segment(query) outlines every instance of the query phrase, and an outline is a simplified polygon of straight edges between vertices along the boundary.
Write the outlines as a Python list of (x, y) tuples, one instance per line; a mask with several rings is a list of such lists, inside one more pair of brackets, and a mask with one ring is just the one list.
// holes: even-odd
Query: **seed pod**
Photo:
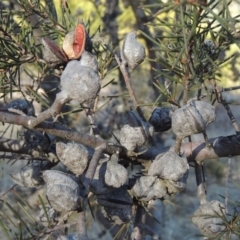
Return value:
[(81, 66), (89, 67), (93, 69), (96, 72), (98, 72), (98, 64), (96, 56), (95, 56), (92, 54), (86, 51), (83, 51), (81, 58), (79, 61)]
[(29, 188), (33, 188), (41, 185), (45, 182), (43, 182), (42, 173), (43, 170), (49, 169), (53, 166), (52, 163), (48, 162), (44, 162), (36, 161), (34, 162), (33, 162), (24, 167), (19, 171), (10, 175), (15, 183), (16, 183), (21, 186), (22, 186)]
[(153, 162), (151, 164), (148, 171), (148, 175), (153, 176), (157, 176), (160, 178), (170, 180), (177, 181), (182, 178), (189, 168), (187, 160), (185, 157), (180, 157), (179, 155), (172, 151), (167, 151), (167, 152), (157, 155)]
[[(203, 235), (209, 238), (214, 238), (223, 231), (224, 231), (226, 227), (223, 220), (218, 216), (220, 215), (221, 217), (224, 213), (225, 216), (225, 208), (224, 204), (218, 201), (214, 200), (203, 204), (196, 210), (192, 218), (192, 222), (196, 225), (197, 225)], [(223, 216), (223, 219), (227, 217)]]
[(111, 192), (107, 194), (101, 195), (97, 195), (97, 202), (101, 205), (103, 206), (103, 214), (109, 219), (113, 221), (117, 224), (120, 224), (125, 223), (130, 221), (132, 217), (132, 206), (133, 202), (131, 197), (125, 187), (120, 187), (122, 188), (118, 188)]
[(82, 25), (84, 24), (78, 24), (76, 28), (72, 31), (67, 34), (63, 42), (63, 50), (69, 59), (79, 59), (83, 51), (84, 51), (86, 39), (86, 34), (85, 27)]
[(67, 57), (63, 51), (59, 48), (55, 42), (50, 40), (51, 39), (45, 38), (43, 38), (42, 37), (41, 42), (43, 46), (43, 58), (50, 67), (54, 67), (58, 65), (60, 65), (68, 61)]
[(207, 125), (215, 120), (215, 107), (205, 102), (201, 101), (192, 101), (183, 107), (179, 109), (176, 110), (172, 115), (172, 129), (174, 133), (177, 137), (178, 139), (182, 139), (193, 134), (200, 133), (202, 133), (205, 129)]
[(152, 176), (143, 176), (139, 178), (138, 178), (135, 184), (131, 190), (132, 193), (138, 200), (143, 201), (148, 201), (163, 198), (167, 193), (166, 188), (164, 184), (163, 180), (156, 178), (158, 177)]
[(78, 176), (82, 174), (85, 170), (87, 168), (88, 162), (91, 159), (92, 155), (92, 151), (88, 148), (83, 145), (75, 143), (68, 143), (66, 144), (62, 142), (58, 142), (56, 145), (56, 151), (58, 156), (60, 160), (65, 166), (69, 168), (69, 170), (73, 172), (74, 174)]
[(148, 123), (143, 121), (136, 112), (132, 111), (130, 111), (126, 114), (128, 115), (127, 124), (126, 124), (121, 128), (120, 133), (120, 141), (121, 145), (125, 147), (128, 151), (133, 151), (147, 143), (150, 138), (153, 134), (153, 127)]
[(79, 103), (90, 102), (95, 99), (100, 89), (100, 79), (98, 75), (92, 68), (84, 66), (82, 66), (80, 61), (74, 60), (73, 60), (68, 63), (61, 76), (61, 87), (64, 92), (72, 99), (78, 101)]
[(145, 48), (137, 41), (136, 36), (136, 31), (134, 31), (127, 34), (124, 39), (122, 48), (121, 52), (121, 56), (122, 60), (127, 62), (128, 67), (133, 70), (134, 69), (141, 63), (142, 63), (146, 55), (145, 52)]
[(33, 104), (30, 102), (24, 99), (17, 99), (15, 100), (14, 100), (7, 105), (7, 108), (10, 109), (14, 109), (19, 110), (25, 114), (29, 116), (33, 116), (35, 114), (35, 110)]
[(47, 189), (46, 193), (48, 201), (52, 208), (59, 212), (66, 211), (73, 211), (77, 210), (79, 211), (81, 210), (81, 206), (82, 198), (80, 194), (81, 190), (78, 183), (72, 179), (76, 179), (75, 178), (68, 174), (63, 173), (59, 171), (53, 170), (43, 171), (43, 178), (44, 180), (47, 184)]
[(106, 171), (104, 175), (104, 183), (107, 187), (111, 186), (110, 187), (118, 188), (125, 184), (127, 182), (128, 178), (128, 173), (127, 169), (122, 166), (123, 165), (118, 164), (118, 158), (117, 154), (113, 154), (110, 161), (107, 162)]
[(149, 122), (154, 128), (155, 132), (163, 132), (169, 130), (171, 127), (171, 116), (172, 110), (169, 108), (162, 108), (161, 107), (154, 109), (154, 110), (149, 120)]

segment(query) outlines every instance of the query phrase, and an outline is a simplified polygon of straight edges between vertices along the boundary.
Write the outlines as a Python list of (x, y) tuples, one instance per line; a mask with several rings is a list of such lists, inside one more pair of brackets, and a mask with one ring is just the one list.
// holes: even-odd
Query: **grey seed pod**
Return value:
[(131, 190), (132, 194), (139, 200), (144, 201), (148, 201), (163, 198), (167, 193), (166, 188), (162, 179), (157, 179), (157, 177), (153, 176), (141, 176), (143, 177), (138, 178), (135, 184)]
[(187, 160), (185, 157), (180, 157), (179, 155), (172, 151), (167, 151), (167, 152), (157, 155), (153, 162), (151, 164), (148, 171), (148, 175), (154, 176), (158, 176), (160, 178), (170, 180), (177, 181), (183, 177), (188, 171), (189, 168)]
[(114, 190), (114, 188), (105, 184), (105, 174), (107, 170), (107, 162), (103, 162), (102, 164), (98, 166), (96, 170), (93, 178), (90, 184), (90, 191), (94, 193), (95, 194), (106, 194)]
[(33, 116), (35, 114), (35, 110), (33, 104), (30, 102), (24, 99), (18, 99), (14, 100), (7, 105), (7, 108), (10, 109), (14, 109), (19, 110), (29, 116)]
[(14, 182), (21, 186), (22, 186), (29, 188), (33, 188), (42, 185), (44, 182), (42, 176), (42, 171), (50, 168), (53, 166), (52, 163), (48, 162), (44, 162), (36, 161), (34, 162), (33, 162), (24, 167), (19, 171), (10, 175)]
[(189, 174), (188, 170), (178, 181), (168, 180), (164, 180), (165, 187), (167, 188), (167, 193), (170, 195), (180, 192), (184, 190), (185, 190), (185, 189), (187, 185), (187, 179)]
[(146, 55), (145, 50), (145, 49), (137, 40), (136, 35), (136, 31), (134, 31), (127, 34), (124, 39), (123, 44), (121, 51), (121, 56), (122, 60), (127, 62), (128, 67), (133, 70), (134, 69), (141, 63), (143, 62)]
[[(59, 213), (54, 210), (50, 205), (46, 204), (45, 207), (47, 213), (49, 218), (52, 222), (57, 222), (58, 216), (59, 218)], [(43, 205), (38, 206), (40, 207), (40, 211), (38, 217), (41, 222), (48, 222), (48, 220), (44, 210), (42, 206)]]
[(78, 101), (79, 103), (90, 102), (95, 99), (101, 87), (100, 84), (100, 79), (98, 75), (93, 69), (88, 67), (82, 66), (80, 62), (76, 60), (73, 60), (68, 63), (61, 76), (61, 87), (64, 92), (72, 99)]
[(54, 209), (59, 212), (66, 211), (70, 211), (81, 210), (81, 205), (82, 199), (81, 194), (81, 190), (79, 185), (70, 174), (66, 174), (59, 171), (53, 170), (43, 171), (43, 178), (44, 180), (47, 184), (47, 188), (46, 195), (50, 205)]
[(111, 192), (107, 194), (101, 195), (97, 195), (97, 202), (101, 205), (103, 206), (103, 212), (104, 216), (113, 221), (117, 224), (120, 224), (125, 223), (130, 221), (132, 217), (132, 206), (133, 202), (131, 197), (125, 187), (120, 187)]
[(200, 230), (204, 236), (206, 236), (210, 238), (214, 238), (215, 237), (225, 229), (226, 227), (223, 220), (217, 215), (218, 213), (221, 217), (225, 212), (225, 208), (224, 204), (218, 201), (214, 200), (209, 202), (208, 202), (201, 205), (195, 212), (192, 218), (192, 222), (196, 225), (197, 225)]
[(69, 170), (73, 172), (74, 174), (78, 176), (82, 174), (85, 170), (87, 168), (88, 162), (91, 159), (92, 155), (92, 151), (88, 148), (83, 145), (75, 143), (70, 143), (70, 142), (66, 144), (62, 142), (58, 142), (56, 145), (56, 152), (60, 160), (65, 166), (69, 168)]
[(47, 38), (43, 38), (42, 37), (41, 42), (43, 46), (43, 58), (50, 67), (55, 67), (58, 65), (60, 65), (67, 61), (67, 58), (60, 48), (56, 45), (56, 43)]
[(128, 173), (127, 169), (123, 167), (123, 166), (112, 160), (111, 160), (107, 162), (107, 164), (106, 171), (104, 177), (104, 183), (107, 187), (111, 186), (110, 187), (118, 188), (125, 184), (127, 182), (128, 178)]
[(176, 110), (172, 115), (172, 129), (175, 135), (176, 135), (178, 139), (182, 139), (193, 134), (200, 133), (202, 133), (205, 129), (207, 125), (215, 120), (215, 107), (205, 102), (201, 101), (192, 101), (183, 107)]
[(163, 132), (168, 130), (171, 128), (171, 124), (172, 120), (171, 118), (172, 110), (169, 108), (165, 108), (159, 107), (155, 109), (154, 110), (149, 120), (149, 122), (154, 128), (155, 132)]
[(84, 51), (81, 56), (81, 59), (79, 61), (81, 66), (89, 67), (93, 69), (96, 72), (98, 72), (98, 64), (96, 56), (95, 56), (92, 54), (86, 51)]
[(127, 114), (128, 117), (127, 122), (121, 129), (120, 132), (120, 141), (121, 145), (125, 147), (128, 151), (133, 151), (147, 143), (153, 134), (153, 127), (148, 123), (143, 121), (136, 112), (130, 110)]

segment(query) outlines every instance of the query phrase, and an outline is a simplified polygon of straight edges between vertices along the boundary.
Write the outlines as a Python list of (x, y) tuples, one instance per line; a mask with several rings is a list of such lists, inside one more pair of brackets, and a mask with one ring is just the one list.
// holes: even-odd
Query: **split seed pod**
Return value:
[(16, 183), (21, 186), (27, 187), (28, 188), (32, 188), (37, 187), (43, 184), (44, 182), (42, 176), (42, 171), (48, 169), (52, 167), (52, 164), (49, 162), (44, 162), (36, 161), (24, 167), (19, 171), (10, 175), (15, 183)]
[(90, 102), (95, 99), (101, 87), (100, 84), (100, 79), (97, 72), (92, 68), (91, 67), (83, 66), (81, 65), (81, 61), (73, 60), (68, 63), (61, 76), (61, 86), (62, 90), (66, 93), (68, 97), (79, 102), (79, 103)]
[(82, 198), (80, 193), (81, 191), (79, 184), (74, 180), (75, 178), (69, 174), (66, 174), (62, 172), (54, 170), (43, 171), (43, 178), (47, 185), (47, 189), (46, 193), (48, 201), (52, 208), (59, 212), (66, 211), (70, 211), (81, 210), (81, 206)]
[(120, 132), (120, 142), (127, 150), (132, 151), (133, 151), (147, 143), (151, 136), (153, 136), (153, 127), (148, 123), (143, 121), (136, 112), (130, 110), (127, 114), (128, 117), (127, 122), (121, 129)]
[(68, 59), (64, 52), (59, 48), (55, 42), (47, 38), (42, 38), (41, 40), (43, 47), (43, 58), (47, 63), (50, 67), (54, 67), (58, 65), (60, 65), (68, 61)]
[(79, 59), (83, 51), (84, 51), (86, 39), (86, 34), (85, 27), (82, 25), (84, 24), (78, 24), (76, 28), (72, 31), (67, 34), (63, 42), (63, 50), (69, 59)]
[(19, 110), (25, 114), (29, 116), (33, 116), (35, 114), (35, 110), (33, 104), (30, 102), (24, 99), (18, 99), (14, 100), (7, 105), (7, 107), (11, 112), (11, 109), (14, 109)]
[(117, 224), (122, 224), (130, 221), (132, 217), (132, 207), (133, 201), (131, 196), (128, 192), (125, 187), (120, 187), (122, 188), (118, 188), (111, 192), (107, 194), (99, 195), (97, 196), (97, 200), (98, 204), (102, 205), (103, 207), (102, 211), (104, 215), (104, 216), (113, 221)]
[(85, 170), (88, 164), (88, 161), (91, 159), (92, 155), (92, 151), (88, 148), (83, 145), (75, 143), (68, 143), (66, 144), (62, 142), (58, 142), (56, 145), (56, 151), (58, 156), (60, 160), (65, 166), (69, 168), (69, 170), (73, 172), (74, 174), (78, 176), (82, 174)]
[[(200, 230), (204, 236), (206, 236), (210, 238), (214, 238), (223, 231), (227, 227), (225, 226), (224, 225), (224, 221), (217, 214), (221, 216), (226, 213), (225, 212), (225, 208), (224, 204), (218, 201), (214, 200), (203, 204), (196, 210), (192, 218), (192, 222), (196, 225), (197, 225)], [(227, 217), (222, 216), (225, 218)]]
[(136, 182), (131, 190), (132, 194), (139, 200), (144, 201), (148, 201), (163, 198), (167, 193), (166, 188), (164, 184), (163, 180), (156, 178), (158, 177), (152, 176), (142, 176), (136, 180)]
[(157, 176), (162, 179), (177, 181), (183, 177), (188, 171), (189, 168), (187, 160), (185, 157), (180, 157), (179, 155), (172, 151), (167, 151), (167, 152), (157, 155), (153, 162), (151, 164), (148, 171), (148, 175), (153, 176)]
[(142, 63), (146, 55), (145, 52), (145, 48), (137, 41), (136, 36), (136, 31), (134, 31), (127, 34), (124, 39), (122, 48), (121, 53), (121, 57), (124, 62), (125, 60), (129, 68), (133, 70), (134, 69), (141, 63)]
[(149, 120), (149, 122), (154, 128), (155, 132), (163, 132), (168, 130), (171, 128), (172, 120), (170, 114), (171, 116), (172, 110), (169, 108), (163, 108), (159, 107), (155, 109), (154, 110)]
[(206, 130), (205, 129), (207, 125), (215, 120), (215, 107), (205, 102), (201, 101), (192, 101), (183, 107), (176, 110), (172, 115), (172, 129), (174, 133), (178, 139), (182, 139), (193, 134), (200, 133), (201, 133)]

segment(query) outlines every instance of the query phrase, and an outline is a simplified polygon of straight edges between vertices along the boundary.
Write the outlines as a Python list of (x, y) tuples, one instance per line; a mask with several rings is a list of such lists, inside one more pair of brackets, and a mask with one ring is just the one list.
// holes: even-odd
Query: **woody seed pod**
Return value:
[(201, 101), (192, 101), (183, 107), (176, 110), (172, 115), (172, 129), (174, 133), (178, 139), (182, 139), (193, 134), (200, 133), (202, 133), (205, 129), (207, 125), (215, 120), (215, 107), (205, 102)]
[(161, 107), (154, 109), (154, 110), (149, 120), (149, 122), (154, 128), (155, 132), (163, 132), (169, 130), (171, 127), (171, 118), (170, 113), (171, 115), (172, 111), (170, 108), (162, 108)]
[(132, 194), (139, 200), (144, 201), (148, 201), (163, 198), (167, 193), (166, 188), (164, 185), (164, 184), (163, 180), (156, 178), (158, 177), (152, 176), (143, 176), (139, 178), (138, 178), (136, 182), (131, 190)]
[(120, 187), (111, 192), (107, 194), (99, 195), (97, 195), (97, 202), (101, 205), (103, 206), (103, 212), (104, 216), (113, 221), (117, 224), (120, 224), (125, 223), (130, 221), (132, 216), (132, 206), (133, 202), (131, 197), (125, 187)]
[(24, 167), (19, 171), (10, 175), (15, 183), (16, 183), (21, 186), (23, 186), (29, 188), (33, 188), (39, 186), (43, 184), (42, 171), (48, 169), (52, 167), (52, 164), (49, 162), (44, 162), (36, 161), (32, 163), (31, 163)]
[(221, 215), (220, 216), (224, 213), (225, 215), (225, 208), (224, 204), (218, 201), (214, 200), (203, 204), (196, 210), (192, 218), (192, 222), (196, 225), (197, 225), (200, 230), (204, 236), (211, 238), (215, 237), (225, 229), (224, 222), (217, 214)]
[(62, 90), (66, 93), (68, 97), (79, 102), (79, 103), (90, 102), (95, 99), (100, 89), (100, 79), (96, 71), (90, 67), (82, 66), (80, 61), (74, 60), (73, 60), (68, 63), (61, 76), (61, 86)]
[(62, 172), (54, 170), (43, 171), (43, 178), (47, 185), (47, 189), (46, 193), (48, 201), (52, 208), (59, 212), (66, 211), (70, 211), (81, 210), (81, 206), (82, 198), (80, 193), (81, 191), (79, 184), (74, 180), (75, 178), (69, 174), (66, 174)]
[(177, 181), (183, 177), (188, 171), (189, 168), (187, 160), (185, 157), (180, 157), (179, 155), (172, 151), (167, 151), (167, 152), (157, 155), (153, 162), (151, 164), (148, 171), (148, 175), (153, 176), (157, 176), (162, 179)]
[(69, 170), (73, 172), (74, 174), (78, 176), (82, 174), (85, 170), (88, 164), (88, 162), (91, 158), (92, 157), (92, 153), (89, 148), (88, 148), (83, 145), (75, 143), (68, 143), (66, 144), (62, 142), (58, 142), (56, 145), (56, 151), (58, 156), (60, 160), (65, 166), (69, 168)]
[(133, 70), (134, 69), (141, 63), (142, 63), (146, 55), (145, 52), (145, 48), (137, 41), (136, 36), (136, 31), (134, 31), (127, 34), (124, 39), (122, 48), (121, 53), (121, 57), (124, 62), (125, 60), (129, 68)]
[(95, 72), (98, 72), (98, 64), (96, 56), (95, 56), (92, 54), (86, 51), (83, 51), (80, 61), (80, 65), (83, 66), (92, 68)]
[(133, 151), (147, 143), (150, 138), (153, 134), (153, 127), (148, 123), (143, 121), (136, 112), (132, 111), (130, 111), (126, 114), (128, 115), (127, 124), (126, 124), (121, 128), (120, 133), (120, 142), (127, 150), (132, 151)]

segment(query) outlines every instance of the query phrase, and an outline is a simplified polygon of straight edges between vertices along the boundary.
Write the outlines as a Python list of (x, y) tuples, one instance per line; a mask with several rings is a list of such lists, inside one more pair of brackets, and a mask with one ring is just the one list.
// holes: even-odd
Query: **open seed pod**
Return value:
[(81, 55), (85, 48), (86, 37), (86, 33), (85, 28), (83, 24), (78, 24), (75, 29), (67, 34), (63, 42), (63, 50), (69, 59), (79, 59)]
[(145, 53), (145, 49), (137, 40), (136, 35), (136, 31), (134, 31), (127, 34), (124, 39), (123, 44), (121, 51), (121, 57), (124, 62), (125, 60), (129, 68), (133, 70), (134, 69), (141, 63), (143, 62), (146, 55)]
[(104, 177), (104, 183), (107, 187), (111, 186), (110, 187), (118, 188), (125, 184), (127, 182), (128, 178), (128, 172), (126, 168), (119, 164), (118, 163), (118, 158), (117, 154), (113, 154), (110, 161), (107, 162), (106, 171)]
[(104, 162), (98, 166), (97, 167), (93, 178), (90, 184), (90, 191), (97, 195), (104, 194), (106, 194), (114, 190), (114, 188), (105, 184), (105, 174), (107, 170), (107, 161)]
[(44, 182), (42, 176), (42, 171), (45, 170), (49, 169), (54, 165), (50, 162), (46, 162), (48, 161), (43, 162), (39, 161), (35, 161), (31, 163), (24, 167), (19, 171), (10, 175), (14, 182), (21, 186), (23, 186), (28, 188), (32, 188), (37, 187), (43, 184)]
[(19, 110), (25, 114), (29, 116), (33, 116), (35, 114), (35, 110), (33, 104), (30, 102), (24, 99), (18, 99), (11, 101), (7, 106), (7, 107), (11, 112), (11, 109), (14, 109)]
[(58, 65), (60, 65), (68, 61), (68, 59), (64, 52), (59, 48), (55, 42), (50, 40), (51, 39), (46, 38), (42, 38), (41, 41), (41, 42), (43, 46), (43, 58), (50, 67), (54, 67)]
[(200, 230), (204, 236), (206, 236), (212, 239), (222, 232), (226, 227), (223, 220), (217, 215), (218, 213), (221, 217), (224, 213), (224, 218), (226, 218), (225, 213), (225, 208), (224, 204), (218, 201), (214, 200), (209, 202), (208, 202), (201, 205), (195, 212), (192, 218), (192, 222), (196, 225), (197, 225)]
[(177, 137), (178, 139), (182, 139), (193, 134), (200, 133), (202, 133), (205, 129), (207, 125), (215, 120), (215, 107), (205, 102), (201, 101), (192, 101), (183, 107), (176, 110), (172, 115), (172, 129), (174, 133)]
[(187, 160), (184, 156), (180, 157), (179, 155), (172, 151), (167, 151), (167, 152), (157, 155), (156, 157), (151, 164), (148, 171), (148, 175), (153, 176), (157, 176), (162, 179), (177, 181), (183, 177), (188, 171), (189, 168)]
[(104, 215), (104, 216), (113, 221), (117, 224), (122, 224), (130, 221), (132, 217), (132, 206), (133, 202), (132, 198), (128, 192), (125, 187), (120, 187), (111, 192), (107, 194), (99, 195), (97, 195), (97, 200), (98, 204), (102, 205), (103, 207), (102, 211)]
[(66, 211), (70, 211), (81, 210), (82, 200), (81, 194), (81, 190), (79, 185), (70, 174), (66, 174), (59, 171), (53, 170), (43, 171), (43, 178), (47, 185), (47, 189), (46, 194), (49, 203), (53, 209), (59, 212)]
[(155, 109), (154, 110), (149, 120), (149, 123), (154, 127), (154, 131), (157, 132), (163, 132), (168, 130), (171, 128), (171, 124), (172, 120), (170, 114), (171, 116), (172, 110), (169, 108), (165, 108), (159, 107)]
[(136, 180), (136, 182), (131, 190), (132, 193), (138, 200), (143, 201), (148, 201), (163, 198), (167, 193), (166, 188), (164, 184), (163, 180), (159, 179), (155, 176), (142, 176)]
[(143, 121), (136, 112), (130, 110), (127, 114), (128, 120), (127, 118), (127, 123), (121, 128), (120, 133), (120, 141), (121, 145), (125, 147), (128, 151), (133, 151), (147, 143), (149, 139), (153, 136), (153, 127), (148, 123)]
[(61, 76), (61, 86), (62, 90), (66, 93), (68, 97), (79, 102), (79, 103), (90, 102), (95, 99), (101, 87), (100, 84), (100, 79), (97, 73), (94, 69), (90, 68), (91, 67), (82, 66), (80, 61), (74, 60), (73, 60), (68, 63)]
[(56, 151), (58, 156), (60, 160), (65, 166), (69, 168), (69, 170), (73, 172), (74, 174), (78, 176), (82, 174), (85, 170), (87, 168), (88, 162), (91, 159), (92, 155), (92, 151), (88, 148), (83, 145), (75, 143), (70, 143), (70, 142), (66, 144), (62, 142), (58, 142), (56, 145)]

